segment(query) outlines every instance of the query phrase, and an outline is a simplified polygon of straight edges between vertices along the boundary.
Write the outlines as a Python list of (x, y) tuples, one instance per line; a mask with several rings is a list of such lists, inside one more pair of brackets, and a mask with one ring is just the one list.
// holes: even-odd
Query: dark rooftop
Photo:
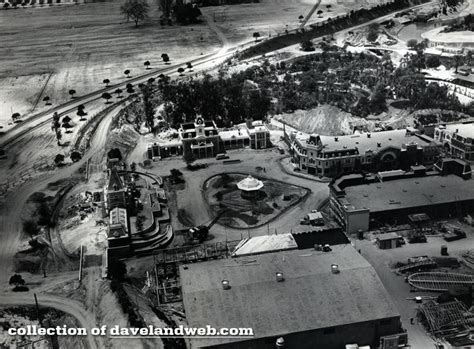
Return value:
[[(209, 325), (217, 328), (228, 327), (253, 327), (254, 338), (274, 337), (285, 334), (400, 316), (373, 268), (350, 244), (333, 246), (331, 252), (321, 252), (313, 250), (296, 250), (230, 259), (223, 259), (180, 266), (184, 306), (189, 325), (198, 327)], [(193, 347), (207, 346), (243, 340), (234, 338), (200, 338), (191, 340)], [(284, 274), (285, 281), (277, 283), (275, 275), (278, 271)], [(340, 274), (332, 274), (331, 264), (338, 264)], [(221, 285), (222, 280), (228, 280), (231, 288), (225, 291)]]
[(474, 200), (474, 180), (465, 180), (458, 176), (454, 175), (438, 176), (440, 175), (428, 175), (430, 176), (399, 179), (385, 182), (380, 182), (350, 186), (345, 188), (345, 197), (348, 207), (351, 206), (355, 209), (370, 209), (370, 212), (378, 212), (425, 206), (469, 200)]

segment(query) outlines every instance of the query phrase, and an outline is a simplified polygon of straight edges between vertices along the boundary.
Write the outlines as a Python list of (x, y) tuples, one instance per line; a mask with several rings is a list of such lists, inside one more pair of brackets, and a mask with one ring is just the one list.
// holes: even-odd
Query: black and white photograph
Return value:
[(0, 0), (0, 349), (474, 349), (474, 7), (474, 0)]

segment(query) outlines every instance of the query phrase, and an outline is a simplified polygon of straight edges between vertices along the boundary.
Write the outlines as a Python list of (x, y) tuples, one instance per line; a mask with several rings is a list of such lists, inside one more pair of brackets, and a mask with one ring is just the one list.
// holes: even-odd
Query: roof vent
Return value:
[(339, 266), (336, 264), (332, 264), (331, 266), (331, 270), (333, 274), (337, 274), (340, 273)]
[(279, 337), (276, 341), (276, 348), (281, 349), (279, 348), (284, 348), (285, 346), (285, 341), (283, 337)]
[(222, 280), (222, 286), (224, 290), (229, 290), (231, 288), (230, 284), (228, 280)]
[(277, 282), (283, 282), (285, 280), (282, 272), (276, 272), (276, 278)]

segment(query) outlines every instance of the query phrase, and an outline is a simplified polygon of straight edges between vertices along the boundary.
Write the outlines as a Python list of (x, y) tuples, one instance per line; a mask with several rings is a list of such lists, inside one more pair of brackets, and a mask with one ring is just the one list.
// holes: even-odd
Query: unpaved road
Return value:
[[(90, 333), (90, 329), (97, 326), (95, 317), (84, 309), (82, 304), (69, 298), (59, 297), (59, 296), (40, 294), (42, 295), (38, 295), (38, 303), (43, 307), (50, 307), (71, 315), (77, 320), (79, 327), (87, 329), (87, 343), (89, 349), (94, 349), (103, 348), (102, 342), (102, 338), (97, 336), (92, 336)], [(12, 292), (8, 293), (4, 293), (0, 294), (0, 304), (10, 306), (26, 305), (31, 306), (35, 306), (35, 301), (33, 295), (30, 293), (15, 293)]]
[(8, 195), (5, 199), (6, 204), (4, 207), (1, 218), (0, 229), (2, 240), (0, 247), (0, 283), (6, 282), (12, 271), (12, 262), (22, 236), (21, 214), (29, 196), (33, 193), (41, 190), (51, 183), (71, 176), (92, 157), (102, 156), (106, 142), (109, 128), (114, 116), (121, 110), (122, 106), (120, 105), (113, 109), (105, 116), (99, 125), (92, 139), (90, 148), (80, 161), (67, 167), (56, 169), (56, 172), (43, 175), (27, 183)]

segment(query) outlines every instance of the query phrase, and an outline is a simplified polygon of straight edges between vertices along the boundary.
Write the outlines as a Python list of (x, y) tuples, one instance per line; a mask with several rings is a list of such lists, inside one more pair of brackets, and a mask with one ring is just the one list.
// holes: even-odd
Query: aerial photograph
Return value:
[(474, 0), (0, 0), (0, 349), (403, 349), (474, 349), (474, 19)]

